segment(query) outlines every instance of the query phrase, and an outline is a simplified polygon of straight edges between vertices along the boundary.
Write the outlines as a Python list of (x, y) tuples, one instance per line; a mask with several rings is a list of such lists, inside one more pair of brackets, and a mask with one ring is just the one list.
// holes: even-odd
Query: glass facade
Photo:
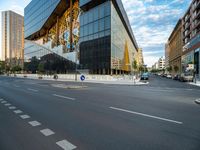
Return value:
[(80, 0), (80, 5), (79, 3), (80, 7), (92, 1), (93, 0)]
[(112, 2), (108, 1), (91, 9), (88, 11), (82, 13), (80, 17), (80, 41), (79, 39), (80, 45), (80, 60), (81, 68), (84, 69), (90, 69), (92, 74), (93, 73), (103, 74), (107, 74), (109, 73), (110, 65), (110, 45), (111, 23), (111, 3)]
[(118, 12), (116, 6), (112, 1), (108, 1), (95, 7), (85, 11), (81, 14), (80, 19), (80, 62), (82, 69), (87, 69), (91, 70), (91, 73), (104, 74), (113, 74), (127, 73), (132, 71), (132, 64), (136, 57), (137, 50), (136, 43), (133, 42), (134, 36), (129, 30), (130, 25), (126, 18), (122, 18), (125, 14), (118, 15), (123, 12), (119, 12), (118, 13), (119, 9), (123, 9), (123, 6), (118, 9)]
[(136, 54), (136, 49), (132, 42), (130, 37), (127, 31), (124, 26), (124, 25), (117, 12), (113, 4), (111, 6), (111, 68), (116, 70), (131, 71), (132, 65), (133, 60), (134, 62), (135, 52)]
[[(63, 58), (75, 62), (76, 55), (80, 61), (80, 69), (89, 69), (92, 74), (111, 74), (115, 71), (119, 71), (130, 72), (135, 55), (136, 50), (135, 46), (136, 42), (134, 42), (129, 22), (127, 21), (127, 17), (123, 8), (123, 6), (118, 6), (123, 4), (121, 3), (109, 0), (98, 1), (92, 0), (74, 0), (73, 2), (72, 11), (69, 6), (68, 1), (60, 0), (32, 0), (25, 10), (25, 33), (26, 39), (33, 39), (25, 47), (25, 58), (27, 63), (35, 57), (39, 60), (45, 56), (54, 55), (59, 55)], [(72, 19), (71, 17), (69, 12), (72, 12)], [(79, 50), (80, 54), (75, 53)], [(73, 36), (70, 36), (71, 32)]]
[(82, 42), (87, 41), (104, 37), (110, 35), (111, 21), (111, 10), (110, 8), (111, 2), (109, 1), (89, 10), (89, 11), (82, 13), (80, 17), (80, 38), (79, 42), (81, 43)]
[(47, 48), (33, 42), (25, 40), (25, 49), (29, 50), (27, 51), (25, 51), (24, 56), (25, 57), (24, 70), (28, 72), (35, 73), (38, 69), (39, 65), (40, 67), (41, 65), (47, 74), (60, 73), (73, 73), (75, 70), (76, 64), (73, 62), (61, 56)]
[(49, 17), (52, 13), (58, 4), (61, 0), (32, 0), (29, 5), (25, 8), (25, 15), (24, 19), (25, 29), (25, 38), (26, 38), (36, 32), (40, 30)]
[(194, 51), (190, 52), (182, 56), (182, 73), (189, 75), (193, 75), (194, 63)]

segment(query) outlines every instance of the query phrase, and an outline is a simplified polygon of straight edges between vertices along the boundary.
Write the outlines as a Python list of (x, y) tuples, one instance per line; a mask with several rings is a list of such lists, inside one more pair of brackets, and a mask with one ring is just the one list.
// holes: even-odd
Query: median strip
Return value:
[(54, 94), (53, 95), (53, 96), (66, 99), (71, 100), (75, 100), (75, 98), (68, 97), (60, 95)]
[(160, 120), (169, 122), (179, 124), (183, 124), (183, 122), (173, 120), (169, 119), (156, 116), (146, 114), (138, 112), (136, 112), (124, 109), (120, 108), (112, 107), (108, 107), (111, 109), (124, 112), (138, 115), (146, 117)]

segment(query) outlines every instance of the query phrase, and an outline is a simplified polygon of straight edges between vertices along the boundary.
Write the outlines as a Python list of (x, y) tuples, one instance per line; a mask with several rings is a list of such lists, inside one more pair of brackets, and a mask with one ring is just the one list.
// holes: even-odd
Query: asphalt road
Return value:
[(77, 85), (80, 83), (36, 80), (14, 78), (8, 77), (0, 77), (0, 150), (73, 150), (71, 149), (80, 150), (200, 150), (200, 105), (195, 104), (194, 100), (200, 97), (200, 88), (176, 81), (159, 77), (151, 77), (149, 85), (135, 86), (115, 85), (93, 84), (84, 84), (88, 88), (78, 89), (67, 89), (54, 86), (63, 84), (70, 85)]

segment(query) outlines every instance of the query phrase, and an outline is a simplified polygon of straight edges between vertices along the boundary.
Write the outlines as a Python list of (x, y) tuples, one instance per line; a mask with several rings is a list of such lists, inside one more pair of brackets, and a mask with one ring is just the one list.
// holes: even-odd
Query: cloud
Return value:
[[(122, 0), (123, 3), (126, 11), (128, 15), (136, 40), (139, 46), (143, 48), (145, 64), (149, 66), (153, 65), (157, 60), (160, 57), (164, 55), (164, 46), (168, 38), (177, 22), (179, 18), (181, 18), (188, 7), (191, 1), (189, 0), (162, 0), (164, 1), (158, 0)], [(150, 54), (155, 54), (156, 53), (155, 57)]]

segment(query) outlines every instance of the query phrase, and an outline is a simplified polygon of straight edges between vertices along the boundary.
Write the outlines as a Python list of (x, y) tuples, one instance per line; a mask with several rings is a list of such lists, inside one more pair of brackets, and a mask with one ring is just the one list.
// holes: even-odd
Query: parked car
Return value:
[(166, 77), (170, 79), (172, 79), (172, 75), (171, 74), (167, 74), (167, 76)]
[(173, 78), (173, 80), (180, 80), (180, 75), (175, 75)]
[(149, 78), (149, 74), (147, 73), (143, 73), (141, 76), (140, 80), (148, 80)]
[(180, 81), (185, 82), (193, 82), (193, 75), (189, 74), (182, 74), (180, 78)]

